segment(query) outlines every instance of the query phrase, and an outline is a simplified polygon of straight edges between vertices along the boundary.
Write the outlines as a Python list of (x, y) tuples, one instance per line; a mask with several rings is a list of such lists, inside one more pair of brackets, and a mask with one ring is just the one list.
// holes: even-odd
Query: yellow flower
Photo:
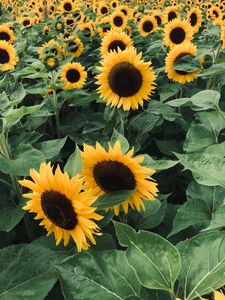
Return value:
[(72, 89), (77, 88), (82, 88), (85, 83), (87, 77), (87, 73), (84, 68), (80, 63), (69, 63), (64, 66), (60, 75), (65, 84), (64, 86), (64, 90)]
[(67, 245), (71, 236), (76, 244), (79, 251), (88, 249), (89, 245), (87, 239), (95, 245), (95, 240), (92, 234), (99, 234), (99, 227), (90, 219), (99, 220), (103, 218), (95, 212), (96, 208), (90, 206), (95, 202), (96, 199), (91, 190), (86, 190), (85, 192), (81, 192), (83, 188), (83, 181), (79, 175), (76, 176), (70, 179), (67, 173), (63, 173), (58, 166), (54, 174), (50, 164), (41, 163), (39, 172), (33, 169), (30, 170), (30, 175), (33, 181), (25, 179), (18, 181), (21, 185), (31, 190), (33, 193), (24, 194), (23, 197), (30, 199), (23, 208), (23, 209), (36, 214), (35, 219), (42, 220), (40, 225), (45, 227), (47, 231), (47, 235), (54, 233), (57, 246), (61, 240), (64, 240), (64, 245)]
[(85, 144), (82, 154), (83, 169), (82, 174), (85, 182), (84, 187), (85, 190), (92, 188), (94, 193), (98, 196), (113, 192), (125, 190), (133, 190), (132, 195), (120, 205), (117, 205), (109, 208), (113, 208), (116, 215), (119, 214), (120, 207), (121, 205), (126, 214), (130, 205), (133, 209), (136, 208), (139, 212), (141, 208), (145, 208), (143, 200), (144, 199), (148, 201), (154, 200), (158, 193), (157, 185), (150, 176), (155, 173), (155, 170), (145, 167), (141, 165), (144, 159), (143, 155), (134, 157), (134, 151), (133, 149), (124, 154), (122, 152), (120, 143), (118, 140), (113, 147), (109, 145), (109, 150), (107, 151), (97, 142), (95, 148)]

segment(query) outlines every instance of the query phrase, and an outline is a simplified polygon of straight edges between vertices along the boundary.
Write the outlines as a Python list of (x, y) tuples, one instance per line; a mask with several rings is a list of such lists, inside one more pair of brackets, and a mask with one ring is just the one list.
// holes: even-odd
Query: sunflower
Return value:
[[(127, 199), (121, 205), (125, 213), (127, 213), (130, 205), (133, 209), (136, 208), (139, 212), (141, 207), (144, 209), (143, 199), (148, 200), (154, 200), (158, 193), (157, 185), (150, 176), (155, 172), (155, 170), (142, 166), (141, 163), (145, 158), (142, 156), (133, 157), (134, 151), (133, 149), (124, 154), (122, 152), (120, 143), (118, 140), (113, 147), (109, 145), (108, 153), (98, 142), (95, 148), (85, 144), (82, 154), (83, 169), (82, 174), (84, 178), (84, 190), (88, 190), (92, 188), (94, 193), (98, 196), (113, 192), (118, 192), (124, 190), (133, 190), (132, 195)], [(116, 215), (119, 215), (120, 205), (117, 205), (109, 208), (113, 208)]]
[(119, 1), (117, 0), (113, 0), (112, 2), (111, 0), (110, 6), (114, 9), (116, 9), (119, 5)]
[(44, 58), (44, 63), (47, 69), (51, 71), (57, 68), (59, 64), (57, 57), (57, 56), (50, 54), (48, 56), (47, 54)]
[(39, 49), (38, 53), (39, 55), (39, 59), (42, 59), (45, 54), (50, 53), (60, 56), (62, 53), (62, 48), (60, 44), (56, 41), (53, 39), (48, 42), (42, 45), (43, 46)]
[(99, 226), (90, 219), (99, 220), (103, 218), (95, 212), (96, 208), (91, 207), (96, 199), (91, 190), (86, 190), (85, 192), (81, 192), (83, 188), (83, 181), (79, 175), (76, 176), (70, 179), (67, 173), (63, 173), (58, 165), (54, 174), (50, 163), (46, 164), (42, 162), (39, 172), (33, 169), (30, 170), (30, 175), (33, 181), (24, 179), (18, 182), (23, 186), (30, 189), (33, 193), (24, 194), (23, 197), (30, 199), (23, 208), (23, 209), (36, 214), (35, 220), (42, 220), (40, 225), (45, 227), (47, 231), (47, 235), (54, 233), (57, 246), (63, 239), (65, 247), (67, 245), (71, 236), (76, 244), (78, 251), (89, 248), (88, 240), (95, 244), (95, 240), (92, 234), (99, 234)]
[(49, 31), (49, 28), (46, 24), (43, 29), (45, 35), (48, 35)]
[(61, 2), (61, 4), (60, 8), (62, 13), (67, 12), (65, 13), (72, 12), (73, 12), (75, 8), (75, 5), (73, 1), (69, 0), (65, 0)]
[(84, 47), (83, 48), (83, 44), (79, 38), (77, 38), (73, 40), (68, 40), (68, 45), (67, 43), (68, 50), (67, 55), (72, 54), (73, 54), (74, 57), (79, 57), (83, 51)]
[(148, 100), (155, 86), (155, 82), (156, 76), (151, 66), (151, 62), (145, 62), (141, 59), (142, 53), (137, 54), (136, 49), (131, 47), (124, 50), (118, 49), (118, 52), (115, 51), (111, 52), (105, 56), (103, 61), (101, 62), (102, 66), (96, 68), (101, 72), (96, 76), (99, 87), (98, 89), (102, 98), (107, 100), (107, 105), (118, 108), (122, 106), (124, 110), (137, 109), (139, 105), (143, 106), (143, 100)]
[(125, 33), (121, 31), (113, 30), (112, 30), (105, 34), (105, 35), (103, 39), (102, 40), (100, 51), (102, 56), (104, 56), (113, 50), (117, 51), (119, 49), (124, 50), (127, 48), (132, 46), (133, 44), (133, 43), (130, 37)]
[(80, 31), (82, 31), (84, 36), (84, 37), (89, 38), (93, 37), (94, 35), (94, 31), (93, 24), (91, 22), (87, 22), (89, 23), (81, 24), (79, 26)]
[(32, 18), (28, 17), (19, 17), (21, 18), (17, 18), (17, 22), (22, 23), (23, 27), (28, 28), (29, 28), (33, 25), (32, 20)]
[(85, 17), (82, 11), (77, 11), (73, 13), (73, 17), (76, 19), (77, 23), (82, 23), (83, 22)]
[(106, 32), (110, 31), (111, 27), (110, 19), (107, 15), (107, 17), (103, 17), (105, 18), (101, 19), (101, 22), (99, 26), (98, 27), (98, 31), (101, 37), (103, 37), (104, 36)]
[[(225, 295), (221, 292), (215, 291), (214, 294), (214, 300), (225, 300)], [(209, 299), (201, 298), (201, 300), (207, 300)], [(176, 300), (182, 300), (180, 298), (176, 298)]]
[(225, 49), (225, 26), (221, 26), (221, 36), (222, 44), (222, 48)]
[(174, 63), (180, 59), (188, 55), (194, 57), (196, 57), (197, 51), (197, 49), (195, 45), (194, 45), (190, 42), (184, 42), (184, 43), (180, 45), (174, 46), (168, 54), (166, 58), (165, 65), (165, 71), (167, 74), (168, 78), (174, 80), (172, 81), (178, 82), (184, 84), (184, 83), (193, 81), (201, 71), (199, 70), (192, 72), (180, 71), (173, 69)]
[(9, 43), (13, 43), (15, 39), (15, 37), (12, 30), (7, 26), (3, 25), (0, 25), (0, 40), (4, 40)]
[(152, 16), (145, 15), (141, 20), (138, 26), (138, 29), (141, 35), (144, 37), (148, 36), (151, 33), (155, 31), (157, 27), (157, 23), (156, 19)]
[(167, 24), (164, 29), (164, 42), (166, 46), (172, 47), (176, 45), (178, 45), (184, 42), (185, 41), (189, 41), (192, 39), (193, 35), (193, 30), (189, 22), (185, 20), (181, 21), (180, 19), (175, 19)]
[(196, 7), (194, 8), (193, 8), (188, 12), (187, 19), (192, 27), (194, 33), (198, 32), (199, 29), (201, 25), (202, 21), (202, 14), (200, 9)]
[(55, 25), (54, 25), (56, 30), (60, 32), (63, 32), (64, 30), (64, 22), (60, 20), (56, 21)]
[(19, 60), (15, 49), (13, 46), (5, 41), (0, 41), (0, 70), (3, 71), (14, 70), (15, 66)]
[(122, 12), (124, 15), (124, 16), (129, 17), (131, 13), (129, 7), (126, 5), (121, 5), (117, 7), (117, 10)]
[(68, 63), (64, 66), (60, 75), (65, 84), (64, 86), (64, 90), (67, 90), (77, 88), (82, 88), (85, 83), (87, 77), (87, 73), (84, 68), (81, 64), (77, 62), (72, 62), (74, 63)]
[(73, 17), (66, 17), (65, 19), (65, 23), (66, 27), (71, 29), (74, 30), (76, 26), (76, 19)]
[(163, 19), (163, 15), (161, 11), (157, 10), (155, 11), (154, 11), (152, 15), (153, 15), (157, 22), (158, 27), (159, 26), (163, 24), (164, 20)]
[(127, 19), (121, 11), (115, 11), (111, 16), (111, 24), (113, 28), (117, 28), (124, 29), (126, 27), (127, 23)]
[(175, 6), (169, 6), (164, 10), (163, 14), (164, 12), (164, 23), (167, 23), (177, 18), (180, 18), (180, 15)]
[(108, 14), (109, 13), (109, 9), (108, 4), (107, 4), (103, 1), (99, 2), (99, 3), (97, 11), (98, 15), (99, 15), (103, 16)]

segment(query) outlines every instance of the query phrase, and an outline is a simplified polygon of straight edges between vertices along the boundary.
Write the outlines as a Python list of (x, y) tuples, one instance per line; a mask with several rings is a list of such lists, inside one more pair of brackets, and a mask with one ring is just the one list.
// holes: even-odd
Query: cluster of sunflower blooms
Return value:
[[(142, 53), (137, 53), (132, 36), (132, 32), (137, 30), (144, 39), (154, 32), (162, 33), (163, 43), (170, 49), (165, 58), (165, 71), (169, 79), (182, 84), (193, 81), (201, 72), (201, 68), (194, 71), (181, 71), (173, 67), (175, 63), (186, 56), (195, 58), (197, 54), (197, 48), (192, 42), (194, 35), (198, 33), (204, 20), (211, 21), (221, 28), (221, 38), (225, 48), (224, 8), (224, 0), (215, 3), (211, 2), (203, 3), (199, 0), (198, 4), (202, 4), (202, 11), (189, 0), (180, 3), (173, 1), (167, 3), (160, 1), (146, 5), (144, 1), (138, 6), (135, 1), (128, 4), (122, 4), (117, 0), (107, 1), (81, 1), (63, 0), (59, 2), (52, 0), (34, 1), (29, 0), (21, 5), (17, 4), (10, 14), (15, 21), (28, 29), (39, 23), (43, 23), (43, 30), (49, 41), (43, 44), (38, 53), (39, 57), (50, 71), (57, 70), (60, 61), (60, 76), (64, 90), (83, 88), (88, 78), (88, 73), (84, 66), (77, 60), (82, 54), (86, 46), (91, 42), (97, 32), (102, 39), (100, 51), (101, 55), (101, 66), (97, 68), (99, 73), (96, 77), (96, 83), (99, 87), (100, 97), (105, 100), (108, 105), (126, 110), (135, 109), (143, 105), (143, 100), (149, 100), (156, 86), (156, 75), (150, 62), (145, 62), (142, 58)], [(13, 70), (18, 62), (16, 51), (12, 44), (14, 39), (13, 28), (13, 23), (6, 23), (0, 26), (0, 55), (1, 71)], [(2, 0), (3, 9), (9, 9), (11, 4)], [(51, 29), (52, 23), (59, 34), (55, 36)], [(84, 46), (79, 35), (86, 38)], [(200, 58), (200, 65), (205, 59)], [(70, 62), (64, 63), (68, 58)]]
[(115, 192), (119, 192), (125, 190), (131, 191), (130, 197), (121, 203), (121, 204), (106, 208), (106, 210), (113, 209), (116, 216), (119, 215), (121, 207), (126, 215), (130, 207), (139, 211), (145, 208), (143, 200), (155, 200), (158, 191), (157, 184), (150, 176), (156, 171), (140, 164), (144, 161), (144, 156), (134, 156), (134, 150), (132, 149), (126, 153), (122, 153), (120, 142), (118, 141), (112, 146), (109, 144), (108, 152), (97, 142), (96, 147), (90, 146), (85, 144), (81, 155), (83, 168), (81, 173), (71, 178), (66, 172), (62, 172), (58, 165), (54, 172), (51, 164), (42, 163), (39, 172), (34, 169), (30, 169), (30, 176), (32, 180), (26, 179), (19, 181), (22, 186), (29, 189), (33, 192), (22, 195), (26, 198), (30, 199), (22, 209), (37, 214), (35, 219), (42, 220), (40, 225), (44, 226), (49, 234), (54, 233), (57, 246), (63, 239), (66, 246), (71, 238), (75, 241), (78, 251), (85, 250), (89, 247), (88, 241), (96, 243), (94, 236), (101, 234), (99, 226), (93, 220), (101, 220), (103, 217), (96, 212), (95, 202), (99, 196)]

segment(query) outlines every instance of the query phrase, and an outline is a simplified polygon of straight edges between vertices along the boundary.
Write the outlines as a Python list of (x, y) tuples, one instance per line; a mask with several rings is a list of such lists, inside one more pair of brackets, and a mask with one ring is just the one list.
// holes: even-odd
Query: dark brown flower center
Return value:
[(126, 45), (123, 41), (119, 40), (115, 40), (111, 42), (108, 47), (108, 52), (112, 51), (110, 50), (115, 50), (117, 53), (118, 49), (118, 48), (122, 50), (122, 51), (126, 49)]
[(185, 39), (185, 32), (183, 28), (177, 27), (178, 28), (174, 28), (170, 33), (170, 37), (171, 41), (175, 44), (179, 44), (183, 42)]
[(127, 15), (127, 11), (124, 9), (122, 9), (121, 12), (126, 16)]
[(116, 8), (117, 7), (117, 3), (115, 2), (113, 2), (112, 5), (113, 8)]
[(0, 40), (2, 40), (9, 41), (10, 39), (10, 35), (8, 33), (4, 32), (0, 32)]
[(170, 13), (169, 11), (168, 17), (168, 21), (170, 21), (176, 18), (177, 18), (177, 16), (176, 12), (172, 11)]
[(109, 160), (110, 161), (104, 161), (97, 163), (94, 167), (93, 172), (94, 178), (96, 182), (104, 192), (108, 193), (113, 192), (124, 190), (131, 190), (135, 189), (136, 183), (134, 175), (128, 167), (122, 163), (121, 162)]
[(143, 31), (147, 33), (151, 32), (152, 31), (154, 26), (153, 25), (151, 21), (145, 21), (143, 24)]
[(74, 211), (71, 201), (64, 195), (56, 191), (50, 190), (52, 191), (45, 191), (41, 196), (41, 206), (44, 213), (51, 222), (57, 226), (66, 230), (72, 230), (76, 227), (77, 223), (77, 217), (75, 212)]
[(72, 83), (78, 82), (80, 78), (80, 72), (78, 70), (74, 69), (71, 69), (67, 71), (66, 76), (67, 80)]
[(101, 10), (101, 14), (103, 14), (103, 15), (108, 13), (108, 11), (107, 7), (102, 7)]
[(142, 85), (142, 75), (140, 71), (130, 63), (126, 62), (122, 62), (114, 66), (110, 72), (108, 79), (108, 80), (110, 87), (113, 91), (115, 93), (121, 97), (129, 97), (135, 95), (140, 89)]
[(10, 57), (7, 51), (3, 49), (0, 49), (0, 64), (4, 64), (9, 62), (10, 58)]
[(71, 11), (72, 9), (72, 5), (69, 3), (65, 3), (64, 6), (64, 10), (67, 11)]
[(159, 16), (155, 16), (155, 18), (157, 22), (157, 23), (159, 27), (162, 23), (161, 17)]
[(195, 27), (194, 26), (196, 25), (197, 21), (197, 17), (196, 13), (192, 13), (190, 16), (190, 22), (191, 26)]
[(87, 38), (91, 37), (91, 32), (90, 28), (88, 28), (86, 27), (83, 32), (84, 32), (84, 36)]
[(78, 45), (74, 42), (70, 42), (72, 43), (68, 43), (70, 44), (68, 45), (70, 50), (70, 52), (75, 53), (78, 49)]
[(79, 13), (75, 13), (74, 16), (78, 21), (81, 19), (81, 15)]
[(74, 19), (70, 18), (72, 19), (67, 19), (66, 23), (67, 23), (68, 26), (74, 25)]
[(23, 26), (27, 26), (30, 25), (30, 21), (29, 20), (25, 20), (24, 22), (23, 20)]
[(113, 23), (116, 25), (114, 26), (121, 27), (123, 25), (123, 21), (122, 17), (118, 16), (116, 16), (115, 18), (114, 16)]

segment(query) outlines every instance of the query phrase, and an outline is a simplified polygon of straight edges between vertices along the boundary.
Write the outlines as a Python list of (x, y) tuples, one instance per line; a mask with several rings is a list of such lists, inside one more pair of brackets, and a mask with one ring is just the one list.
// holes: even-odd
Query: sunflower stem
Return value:
[(54, 102), (55, 114), (56, 126), (57, 138), (60, 138), (61, 135), (60, 130), (60, 126), (59, 111), (60, 111), (59, 108), (58, 101), (55, 89), (53, 91), (53, 98)]
[[(8, 143), (6, 138), (4, 134), (1, 134), (0, 137), (0, 150), (3, 156), (7, 159), (11, 159), (9, 151)], [(16, 176), (12, 175), (10, 175), (12, 182), (12, 186), (14, 190), (15, 190), (17, 195), (17, 199), (20, 199), (22, 197), (21, 192)]]

